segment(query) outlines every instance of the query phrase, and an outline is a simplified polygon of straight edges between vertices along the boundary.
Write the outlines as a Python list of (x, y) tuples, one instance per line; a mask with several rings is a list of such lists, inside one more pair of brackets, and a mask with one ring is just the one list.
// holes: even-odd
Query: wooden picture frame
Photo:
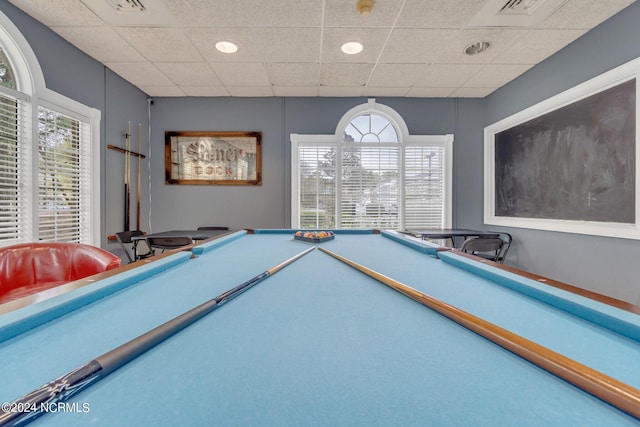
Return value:
[(640, 60), (634, 60), (484, 128), (484, 224), (616, 237), (640, 239), (640, 215), (639, 202), (640, 176), (637, 172), (640, 156), (638, 145), (638, 84), (640, 73)]
[(262, 185), (262, 132), (230, 131), (226, 132), (206, 131), (165, 131), (165, 184), (194, 185)]

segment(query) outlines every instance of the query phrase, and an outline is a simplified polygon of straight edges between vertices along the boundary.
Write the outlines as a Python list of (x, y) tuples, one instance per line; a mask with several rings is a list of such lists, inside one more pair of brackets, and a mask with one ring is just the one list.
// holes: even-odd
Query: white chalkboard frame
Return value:
[[(639, 111), (640, 57), (600, 75), (495, 123), (485, 128), (484, 135), (484, 224), (584, 234), (635, 239), (640, 239), (640, 175), (637, 171), (640, 160), (640, 149), (638, 145), (638, 131), (640, 127)], [(553, 111), (561, 109), (583, 99), (634, 79), (636, 80), (635, 107), (635, 194), (635, 220), (631, 223), (562, 219), (532, 218), (517, 216), (500, 216), (496, 214), (496, 151), (495, 138), (496, 134)]]

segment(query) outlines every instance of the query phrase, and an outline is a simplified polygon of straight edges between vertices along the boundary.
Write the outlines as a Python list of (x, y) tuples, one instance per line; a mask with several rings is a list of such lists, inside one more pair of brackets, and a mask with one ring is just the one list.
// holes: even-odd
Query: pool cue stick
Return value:
[(8, 412), (0, 413), (0, 426), (14, 426), (25, 425), (43, 414), (41, 406), (55, 405), (68, 399), (127, 363), (198, 320), (298, 259), (315, 249), (313, 246), (235, 287), (155, 328), (55, 379), (35, 390), (22, 396), (10, 404), (16, 407), (27, 408), (28, 412)]
[(320, 250), (401, 293), (419, 303), (456, 322), (470, 330), (581, 389), (608, 403), (622, 411), (640, 419), (640, 390), (604, 374), (565, 356), (487, 321), (421, 292), (391, 278), (323, 248), (319, 246)]
[(124, 214), (124, 231), (130, 231), (130, 148), (131, 126), (131, 122), (129, 122), (128, 131), (125, 136), (125, 175), (124, 179), (125, 189)]
[(138, 169), (137, 180), (137, 215), (136, 230), (140, 230), (141, 224), (141, 212), (140, 214), (141, 206), (141, 186), (140, 188), (141, 182), (141, 140), (142, 126), (139, 122), (138, 129), (138, 158), (137, 165)]

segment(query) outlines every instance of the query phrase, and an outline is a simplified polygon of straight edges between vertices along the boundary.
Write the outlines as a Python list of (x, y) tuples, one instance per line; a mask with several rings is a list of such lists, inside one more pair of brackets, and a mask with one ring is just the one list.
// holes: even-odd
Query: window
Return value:
[(451, 198), (450, 193), (452, 135), (420, 136), (410, 135), (401, 117), (391, 109), (370, 99), (368, 104), (356, 107), (345, 114), (337, 127), (335, 135), (306, 135), (292, 134), (292, 227), (305, 229), (342, 228), (348, 229), (369, 228), (400, 229), (441, 228), (450, 226)]
[(99, 142), (100, 112), (46, 89), (40, 68), (28, 44), (9, 20), (0, 12), (0, 246), (39, 240), (79, 242), (100, 245), (99, 176)]

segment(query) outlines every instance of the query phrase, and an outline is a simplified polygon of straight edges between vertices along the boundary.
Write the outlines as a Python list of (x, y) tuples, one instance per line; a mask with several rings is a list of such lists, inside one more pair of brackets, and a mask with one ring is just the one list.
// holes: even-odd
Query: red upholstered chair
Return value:
[(121, 263), (120, 258), (101, 248), (83, 244), (62, 242), (36, 242), (16, 245), (0, 248), (0, 303), (6, 302), (105, 271), (119, 267)]

